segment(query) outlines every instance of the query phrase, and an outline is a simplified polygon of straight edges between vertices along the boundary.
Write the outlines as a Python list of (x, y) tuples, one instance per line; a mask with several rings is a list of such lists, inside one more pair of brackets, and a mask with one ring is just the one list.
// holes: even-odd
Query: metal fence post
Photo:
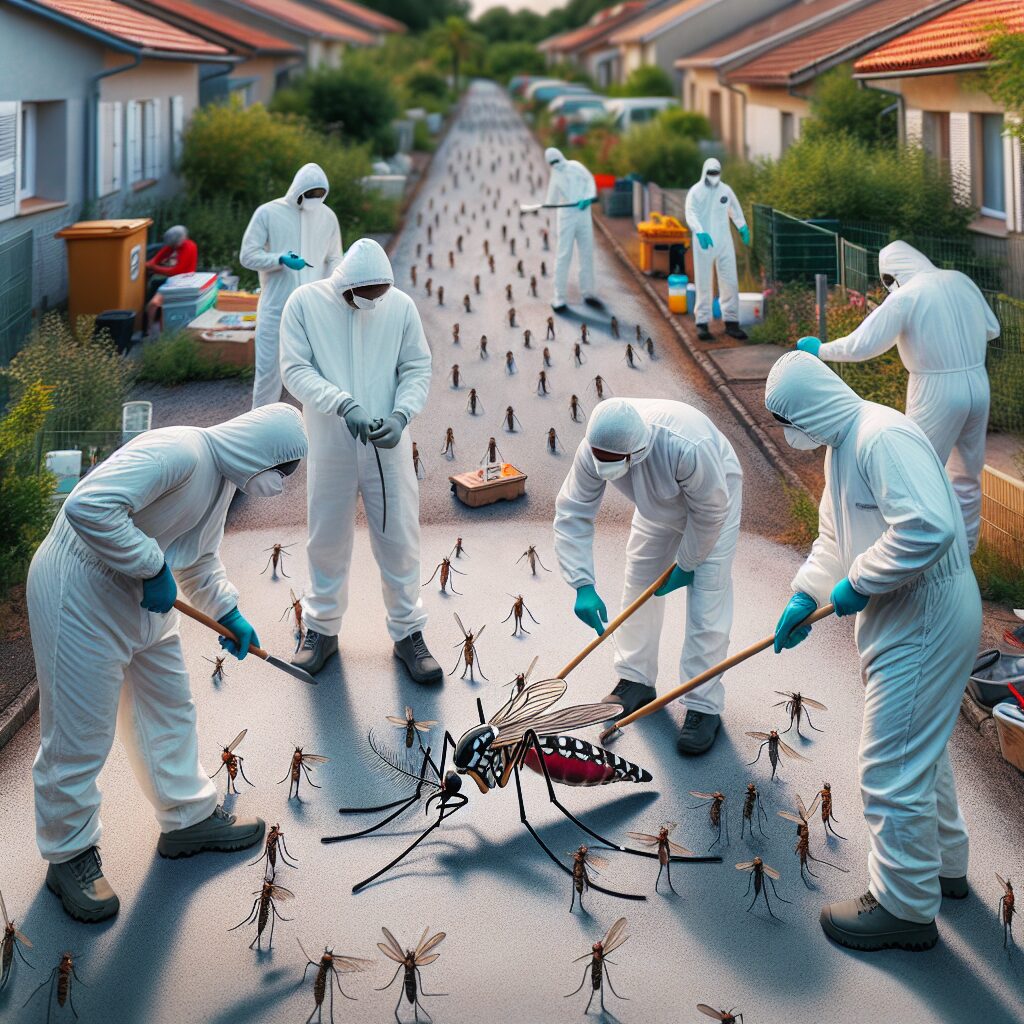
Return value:
[(818, 324), (818, 337), (823, 342), (827, 342), (827, 311), (828, 289), (828, 278), (827, 274), (816, 273), (815, 276), (816, 308)]

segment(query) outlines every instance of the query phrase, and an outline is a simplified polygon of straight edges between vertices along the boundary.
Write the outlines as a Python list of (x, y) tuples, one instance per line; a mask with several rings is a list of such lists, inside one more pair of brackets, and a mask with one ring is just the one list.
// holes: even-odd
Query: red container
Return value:
[(616, 179), (615, 174), (597, 174), (594, 175), (596, 187), (599, 190), (610, 189), (614, 188)]

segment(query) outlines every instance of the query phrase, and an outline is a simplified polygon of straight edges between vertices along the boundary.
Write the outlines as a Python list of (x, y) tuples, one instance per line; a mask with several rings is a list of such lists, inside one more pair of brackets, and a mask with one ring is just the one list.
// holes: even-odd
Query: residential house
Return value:
[(305, 58), (303, 49), (246, 23), (244, 17), (232, 17), (217, 13), (187, 0), (118, 0), (124, 3), (203, 38), (218, 43), (235, 55), (235, 61), (223, 65), (209, 64), (202, 67), (200, 73), (200, 103), (204, 104), (231, 96), (236, 97), (246, 106), (256, 102), (268, 103), (278, 88), (286, 82), (291, 72), (303, 66)]
[(838, 9), (835, 16), (812, 22), (793, 34), (784, 33), (780, 39), (740, 60), (721, 74), (722, 85), (738, 93), (744, 134), (742, 150), (735, 139), (725, 139), (727, 146), (751, 158), (766, 157), (777, 158), (799, 137), (801, 124), (809, 115), (811, 94), (816, 80), (832, 68), (855, 60), (869, 51), (929, 19), (954, 7), (964, 0), (872, 0)]
[(301, 48), (305, 55), (305, 67), (311, 69), (324, 65), (331, 67), (339, 67), (347, 48), (353, 46), (363, 47), (377, 45), (377, 36), (317, 6), (311, 6), (297, 0), (205, 0), (203, 7), (220, 14), (236, 19)]
[(653, 6), (651, 0), (631, 0), (604, 9), (596, 13), (584, 26), (558, 34), (540, 42), (537, 47), (545, 54), (549, 64), (570, 63), (585, 71), (601, 89), (606, 89), (621, 79), (621, 50), (610, 43), (610, 37)]
[(302, 0), (315, 8), (319, 8), (372, 35), (381, 43), (385, 37), (392, 34), (403, 34), (407, 32), (407, 27), (404, 23), (363, 5), (349, 0)]
[(674, 64), (678, 58), (697, 51), (726, 35), (784, 6), (789, 0), (678, 0), (654, 6), (645, 16), (632, 20), (624, 27), (611, 35), (610, 42), (619, 49), (618, 80), (623, 81), (637, 68), (647, 65), (658, 65), (671, 77), (678, 77)]
[(999, 24), (1014, 32), (1024, 33), (1024, 4), (1019, 0), (969, 0), (965, 4), (932, 19), (872, 50), (854, 64), (855, 77), (870, 86), (898, 93), (902, 103), (905, 140), (920, 143), (933, 154), (948, 161), (961, 197), (981, 211), (972, 228), (984, 234), (1024, 233), (1024, 161), (1020, 139), (1006, 134), (1006, 111), (980, 88), (979, 74), (993, 61), (988, 42), (992, 25)]
[(54, 238), (55, 232), (85, 214), (91, 218), (112, 216), (177, 191), (176, 165), (183, 126), (199, 101), (199, 69), (208, 63), (224, 66), (234, 60), (225, 47), (111, 0), (5, 0), (0, 6), (0, 269), (0, 363), (9, 359), (12, 340), (20, 341), (32, 312), (61, 302), (67, 294), (64, 242)]

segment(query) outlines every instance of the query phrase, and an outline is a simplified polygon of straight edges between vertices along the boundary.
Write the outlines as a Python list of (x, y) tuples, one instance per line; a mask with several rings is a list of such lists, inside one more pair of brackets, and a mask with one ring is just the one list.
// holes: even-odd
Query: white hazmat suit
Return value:
[[(712, 273), (717, 271), (718, 289), (722, 318), (726, 323), (739, 321), (738, 281), (735, 250), (729, 220), (739, 229), (747, 227), (743, 211), (732, 189), (720, 179), (710, 186), (706, 181), (709, 170), (721, 172), (720, 162), (712, 157), (704, 162), (700, 179), (688, 190), (685, 205), (685, 218), (690, 231), (696, 294), (694, 317), (696, 323), (707, 324), (711, 321), (714, 294)], [(712, 243), (707, 249), (701, 245), (698, 236), (703, 234), (709, 235)]]
[[(563, 577), (573, 588), (595, 583), (593, 552), (594, 526), (607, 483), (599, 477), (591, 446), (603, 447), (594, 437), (603, 433), (601, 419), (614, 416), (619, 402), (639, 411), (650, 437), (642, 454), (632, 456), (629, 472), (611, 483), (636, 505), (627, 546), (622, 608), (631, 603), (673, 563), (695, 575), (686, 589), (686, 629), (679, 667), (680, 681), (689, 679), (724, 659), (728, 648), (733, 612), (732, 565), (738, 538), (742, 497), (742, 470), (731, 444), (706, 415), (683, 403), (657, 399), (610, 399), (598, 405), (557, 498), (554, 525), (555, 549)], [(620, 678), (653, 686), (657, 685), (659, 644), (665, 611), (665, 600), (651, 599), (621, 625), (612, 638), (616, 647), (615, 668)], [(681, 703), (704, 713), (720, 715), (724, 705), (724, 687), (719, 676), (687, 694)]]
[[(318, 188), (329, 189), (327, 177), (318, 164), (309, 163), (300, 168), (286, 194), (257, 208), (243, 236), (239, 260), (245, 268), (259, 272), (261, 290), (258, 307), (255, 337), (255, 372), (253, 386), (253, 408), (280, 401), (282, 386), (279, 361), (279, 330), (282, 311), (289, 296), (299, 285), (329, 277), (342, 258), (342, 242), (337, 217), (323, 201), (298, 200), (305, 191)], [(292, 251), (312, 265), (292, 270), (279, 262), (281, 256)]]
[(40, 746), (34, 765), (38, 846), (45, 861), (62, 864), (99, 842), (101, 833), (99, 777), (117, 729), (143, 793), (153, 806), (162, 832), (186, 828), (210, 816), (218, 802), (215, 788), (199, 762), (195, 710), (182, 657), (178, 613), (155, 614), (140, 607), (144, 580), (156, 576), (166, 561), (185, 600), (217, 620), (237, 606), (238, 593), (228, 580), (219, 553), (228, 506), (236, 491), (258, 473), (306, 455), (306, 439), (299, 413), (289, 405), (275, 404), (208, 428), (178, 426), (149, 431), (131, 440), (75, 487), (32, 561), (27, 584), (27, 599), (40, 693)]
[[(408, 295), (392, 286), (375, 309), (353, 309), (341, 295), (346, 289), (393, 282), (392, 268), (384, 250), (371, 239), (360, 239), (351, 246), (340, 266), (329, 279), (300, 287), (289, 300), (282, 321), (282, 372), (285, 386), (302, 404), (310, 441), (308, 472), (308, 557), (311, 587), (303, 602), (305, 622), (310, 629), (328, 636), (338, 635), (348, 602), (348, 581), (354, 537), (357, 498), (361, 495), (367, 516), (372, 548), (380, 570), (389, 634), (397, 642), (423, 629), (427, 617), (421, 599), (419, 541), (419, 493), (407, 430), (395, 449), (376, 449), (353, 438), (337, 409), (351, 397), (375, 420), (399, 411), (409, 424), (425, 405), (431, 378), (431, 355), (416, 306)], [(387, 522), (383, 531), (384, 498), (375, 453), (379, 455), (386, 488)]]
[(568, 280), (574, 245), (577, 251), (580, 288), (584, 299), (596, 298), (593, 262), (594, 248), (592, 215), (589, 208), (580, 210), (576, 204), (583, 200), (596, 201), (597, 191), (594, 177), (583, 164), (575, 160), (567, 161), (558, 149), (551, 147), (545, 151), (545, 159), (550, 167), (550, 178), (545, 204), (563, 207), (556, 210), (557, 244), (552, 306), (557, 307), (568, 304)]
[(1001, 333), (998, 321), (975, 283), (958, 271), (938, 270), (927, 257), (902, 240), (883, 247), (879, 255), (879, 274), (892, 276), (896, 282), (888, 296), (850, 335), (821, 345), (818, 356), (833, 363), (869, 360), (896, 346), (909, 375), (906, 414), (923, 429), (948, 471), (962, 511), (970, 549), (976, 548), (980, 527), (981, 483), (990, 400), (989, 380), (985, 365), (987, 344)]
[(864, 813), (870, 831), (869, 888), (882, 907), (901, 920), (925, 923), (935, 919), (941, 898), (939, 878), (966, 875), (969, 839), (959, 810), (947, 748), (975, 657), (981, 623), (981, 605), (956, 497), (931, 444), (917, 425), (896, 410), (860, 399), (842, 380), (809, 353), (787, 353), (774, 365), (766, 384), (766, 407), (829, 448), (824, 458), (825, 484), (820, 503), (819, 536), (791, 585), (821, 604), (828, 602), (833, 586), (845, 577), (869, 602), (856, 618), (856, 636), (865, 688), (865, 710), (859, 760)]

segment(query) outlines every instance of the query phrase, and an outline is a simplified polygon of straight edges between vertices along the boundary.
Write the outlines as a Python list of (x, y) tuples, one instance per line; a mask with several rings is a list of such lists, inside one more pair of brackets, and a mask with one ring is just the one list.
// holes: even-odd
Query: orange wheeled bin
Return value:
[(147, 232), (153, 221), (148, 218), (76, 222), (58, 232), (55, 237), (64, 238), (67, 248), (69, 287), (69, 316), (72, 325), (76, 325), (79, 315), (97, 315), (107, 310), (134, 310), (136, 314), (135, 327), (141, 329), (141, 319), (145, 301), (146, 274), (145, 270)]

